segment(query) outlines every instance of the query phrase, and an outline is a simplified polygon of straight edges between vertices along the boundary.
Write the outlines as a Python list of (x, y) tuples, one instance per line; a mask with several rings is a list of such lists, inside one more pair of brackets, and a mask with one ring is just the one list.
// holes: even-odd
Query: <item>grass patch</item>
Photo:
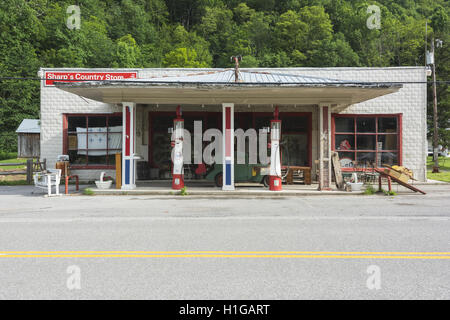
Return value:
[(23, 163), (23, 165), (15, 166), (0, 166), (0, 170), (3, 171), (7, 171), (17, 169), (25, 169), (26, 167), (26, 163), (27, 159), (21, 158), (9, 158), (11, 159), (0, 160), (0, 163), (4, 164), (11, 163)]
[(450, 183), (450, 158), (441, 157), (437, 158), (439, 159), (440, 173), (432, 173), (432, 170), (434, 163), (432, 156), (427, 157), (427, 178), (433, 180), (441, 181)]
[[(443, 157), (439, 157), (438, 159), (439, 161), (439, 165), (441, 170), (446, 171), (450, 171), (450, 158)], [(431, 171), (433, 167), (434, 163), (433, 158), (434, 157), (431, 156), (427, 157), (427, 169)]]
[(24, 185), (28, 185), (28, 184), (26, 180), (14, 180), (10, 181), (6, 180), (2, 180), (1, 182), (0, 180), (0, 186), (13, 186)]
[(187, 196), (188, 194), (186, 186), (184, 186), (180, 191), (180, 195), (183, 196)]
[(372, 185), (367, 185), (365, 190), (363, 194), (366, 195), (372, 195), (376, 194), (376, 191)]
[(390, 191), (383, 190), (383, 193), (387, 196), (396, 196), (397, 194), (396, 192), (392, 190)]
[(91, 196), (95, 194), (94, 193), (92, 189), (88, 188), (87, 188), (83, 190), (83, 195)]
[(450, 171), (443, 171), (439, 173), (433, 173), (430, 171), (428, 171), (427, 174), (427, 178), (433, 180), (441, 181), (450, 183)]

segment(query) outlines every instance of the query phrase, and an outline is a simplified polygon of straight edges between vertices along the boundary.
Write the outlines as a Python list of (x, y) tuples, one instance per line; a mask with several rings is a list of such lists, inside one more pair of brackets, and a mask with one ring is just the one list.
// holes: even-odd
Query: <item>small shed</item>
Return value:
[(18, 135), (18, 158), (40, 158), (40, 119), (24, 119), (16, 131)]

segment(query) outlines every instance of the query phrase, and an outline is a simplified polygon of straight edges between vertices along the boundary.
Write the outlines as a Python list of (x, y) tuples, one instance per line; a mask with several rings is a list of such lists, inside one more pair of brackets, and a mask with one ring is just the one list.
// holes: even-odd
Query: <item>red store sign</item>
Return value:
[(133, 79), (137, 78), (137, 72), (45, 72), (45, 86), (53, 86), (55, 81), (62, 81), (60, 82), (68, 81), (72, 82), (93, 81), (107, 81), (129, 79)]

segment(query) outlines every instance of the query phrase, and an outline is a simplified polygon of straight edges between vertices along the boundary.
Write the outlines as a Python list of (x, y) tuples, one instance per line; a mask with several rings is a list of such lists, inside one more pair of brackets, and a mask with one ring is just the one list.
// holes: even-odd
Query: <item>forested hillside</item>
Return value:
[[(449, 44), (449, 29), (450, 3), (444, 0), (381, 0), (377, 1), (355, 0), (173, 0), (2, 0), (0, 4), (0, 65), (1, 77), (36, 77), (39, 67), (227, 67), (232, 65), (230, 57), (237, 54), (244, 56), (242, 67), (410, 66), (424, 65), (425, 25), (428, 20), (428, 39), (434, 36), (444, 41), (443, 47), (437, 49), (436, 59), (438, 79), (450, 80)], [(39, 81), (2, 79), (0, 91), (0, 150), (15, 150), (16, 144), (15, 130), (23, 118), (35, 118), (39, 116)], [(450, 88), (441, 84), (438, 88), (441, 127), (446, 127), (450, 114)], [(67, 20), (71, 14), (66, 11), (70, 5), (78, 5), (81, 10), (81, 24), (79, 29), (68, 29)], [(367, 22), (373, 13), (368, 12), (369, 5), (377, 5), (380, 9), (381, 28), (369, 28)]]

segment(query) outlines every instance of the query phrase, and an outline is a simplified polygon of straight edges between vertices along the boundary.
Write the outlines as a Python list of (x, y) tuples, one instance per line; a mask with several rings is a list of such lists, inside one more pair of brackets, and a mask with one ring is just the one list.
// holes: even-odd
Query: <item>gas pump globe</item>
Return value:
[(276, 107), (274, 114), (274, 120), (271, 120), (271, 127), (270, 134), (271, 140), (270, 144), (271, 148), (271, 160), (270, 165), (269, 186), (270, 191), (282, 191), (281, 166), (280, 148), (281, 130), (281, 120), (278, 120), (278, 107)]
[(173, 156), (172, 187), (172, 189), (177, 190), (181, 190), (184, 186), (183, 158), (183, 147), (184, 125), (184, 119), (181, 118), (181, 114), (180, 105), (177, 108), (177, 117), (174, 121), (173, 132), (174, 139), (173, 140), (173, 148), (172, 152)]

